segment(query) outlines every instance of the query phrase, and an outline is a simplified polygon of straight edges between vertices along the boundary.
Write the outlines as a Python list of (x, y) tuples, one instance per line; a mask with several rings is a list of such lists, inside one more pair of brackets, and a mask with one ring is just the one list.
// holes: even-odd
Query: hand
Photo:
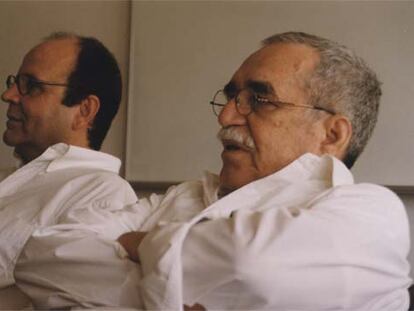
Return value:
[(131, 231), (133, 232), (128, 232), (123, 234), (118, 238), (118, 242), (122, 245), (128, 254), (129, 257), (132, 261), (139, 262), (138, 248), (141, 242), (144, 238), (146, 236), (147, 232), (139, 232)]

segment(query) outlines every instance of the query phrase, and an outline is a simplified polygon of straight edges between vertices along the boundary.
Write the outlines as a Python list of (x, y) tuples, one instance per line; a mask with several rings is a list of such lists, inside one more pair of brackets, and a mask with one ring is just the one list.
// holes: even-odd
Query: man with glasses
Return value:
[(383, 187), (371, 184), (355, 184), (350, 169), (364, 148), (376, 123), (381, 90), (379, 81), (362, 59), (345, 47), (326, 39), (304, 33), (290, 32), (272, 36), (264, 41), (263, 47), (246, 59), (224, 88), (216, 93), (211, 104), (222, 128), (218, 136), (223, 145), (222, 159), (223, 165), (219, 176), (208, 174), (201, 181), (184, 183), (171, 189), (158, 202), (152, 197), (150, 203), (158, 207), (138, 231), (122, 235), (119, 239), (131, 258), (139, 263), (143, 274), (139, 287), (146, 309), (180, 309), (183, 305), (193, 309), (282, 310), (309, 310), (396, 311), (407, 310), (409, 302), (407, 289), (410, 283), (408, 262), (409, 240), (408, 223), (403, 204), (395, 194)]
[[(106, 47), (96, 39), (64, 33), (54, 33), (32, 49), (25, 56), (17, 74), (8, 76), (6, 82), (7, 89), (2, 93), (2, 100), (8, 104), (6, 129), (3, 135), (4, 142), (14, 148), (14, 152), (21, 164), (15, 172), (7, 176), (0, 184), (0, 289), (0, 308), (15, 309), (24, 303), (13, 285), (15, 264), (25, 245), (30, 244), (30, 237), (54, 235), (73, 226), (80, 230), (84, 229), (100, 235), (111, 248), (118, 247), (114, 241), (123, 232), (136, 229), (135, 225), (128, 221), (128, 212), (123, 213), (122, 219), (118, 214), (138, 200), (130, 185), (118, 175), (121, 163), (119, 159), (99, 151), (120, 104), (122, 87), (120, 70), (114, 57)], [(64, 257), (71, 245), (61, 245), (59, 252), (54, 254), (55, 258)], [(44, 247), (24, 256), (29, 259), (36, 254), (46, 253), (49, 248)], [(132, 268), (125, 265), (114, 269), (121, 274)], [(112, 285), (120, 288), (129, 282), (121, 281)], [(134, 297), (126, 297), (127, 302), (134, 301)], [(70, 258), (76, 261), (76, 255)], [(106, 224), (111, 218), (111, 225)], [(79, 268), (78, 273), (85, 271)], [(131, 208), (130, 212), (138, 212)]]
[[(129, 287), (115, 289), (107, 287), (115, 278), (116, 267), (97, 258), (94, 263), (87, 255), (76, 268), (70, 258), (57, 261), (54, 254), (60, 254), (62, 245), (79, 245), (68, 252), (73, 257), (79, 248), (102, 252), (96, 238), (75, 228), (56, 243), (56, 236), (37, 235), (30, 240), (20, 257), (16, 271), (17, 284), (28, 293), (39, 308), (50, 308), (108, 306), (108, 297), (135, 297), (142, 300), (146, 309), (155, 310), (205, 309), (210, 310), (300, 310), (399, 311), (408, 309), (409, 266), (406, 258), (409, 247), (407, 220), (403, 205), (395, 194), (382, 187), (370, 184), (355, 184), (349, 170), (367, 143), (376, 122), (380, 95), (380, 85), (375, 75), (360, 58), (344, 47), (326, 39), (307, 34), (294, 32), (275, 35), (264, 41), (264, 46), (245, 61), (224, 88), (216, 93), (211, 103), (222, 127), (218, 136), (223, 145), (223, 166), (219, 176), (207, 173), (202, 180), (186, 182), (169, 189), (165, 195), (141, 199), (136, 206), (141, 211), (130, 218), (139, 230), (120, 235), (119, 241), (142, 274), (132, 293)], [(59, 275), (76, 276), (81, 289), (58, 285)], [(95, 271), (93, 279), (76, 272), (80, 265)], [(121, 301), (112, 300), (112, 307), (127, 306)], [(120, 280), (132, 281), (118, 271)], [(36, 254), (36, 250), (46, 248), (48, 252)], [(94, 298), (84, 302), (89, 294)], [(30, 265), (30, 257), (37, 265)], [(97, 298), (99, 292), (108, 293)]]

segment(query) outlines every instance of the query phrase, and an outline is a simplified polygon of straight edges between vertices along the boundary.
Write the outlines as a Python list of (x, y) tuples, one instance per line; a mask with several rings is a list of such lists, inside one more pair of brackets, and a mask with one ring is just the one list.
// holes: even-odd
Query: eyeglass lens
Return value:
[(11, 88), (16, 81), (16, 77), (12, 75), (9, 75), (7, 78), (6, 83), (7, 89)]
[(30, 86), (30, 80), (28, 77), (24, 76), (16, 75), (18, 76), (10, 75), (8, 77), (7, 76), (6, 85), (8, 89), (12, 87), (15, 83), (17, 86), (17, 88), (19, 92), (21, 95), (25, 95), (28, 94)]
[(247, 115), (251, 113), (251, 111), (257, 108), (256, 98), (254, 93), (248, 89), (245, 89), (240, 92), (239, 93), (236, 98), (236, 107), (238, 111), (241, 115)]
[[(255, 95), (250, 89), (245, 89), (238, 93), (235, 99), (236, 103), (236, 108), (239, 113), (243, 115), (247, 115), (251, 113), (251, 111), (255, 109), (257, 105)], [(221, 112), (226, 104), (227, 104), (229, 100), (222, 90), (217, 92), (213, 100), (214, 103), (213, 108), (214, 113), (218, 116)]]
[(217, 117), (220, 114), (224, 107), (227, 103), (227, 99), (223, 91), (221, 90), (214, 95), (213, 102), (216, 104), (213, 104), (213, 111)]

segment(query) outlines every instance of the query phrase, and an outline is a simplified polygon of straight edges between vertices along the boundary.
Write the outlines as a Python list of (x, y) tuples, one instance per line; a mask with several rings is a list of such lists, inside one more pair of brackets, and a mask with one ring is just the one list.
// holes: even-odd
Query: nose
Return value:
[(14, 84), (9, 88), (8, 88), (2, 93), (1, 97), (2, 101), (9, 103), (18, 103), (20, 99), (20, 95), (18, 91), (17, 86), (18, 85)]
[(222, 127), (226, 127), (236, 125), (240, 126), (246, 124), (246, 117), (240, 114), (237, 109), (236, 107), (236, 103), (235, 99), (230, 99), (232, 100), (228, 101), (221, 111), (218, 117), (218, 121), (219, 123)]

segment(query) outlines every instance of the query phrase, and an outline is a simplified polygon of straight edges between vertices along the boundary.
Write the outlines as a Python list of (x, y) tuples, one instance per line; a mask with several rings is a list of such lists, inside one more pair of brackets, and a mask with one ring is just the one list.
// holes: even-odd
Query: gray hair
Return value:
[(270, 36), (262, 42), (264, 46), (279, 43), (294, 43), (303, 44), (313, 48), (319, 52), (320, 60), (307, 84), (310, 92), (310, 105), (318, 105), (335, 111), (349, 118), (353, 132), (346, 154), (343, 161), (348, 168), (352, 167), (354, 163), (365, 147), (372, 133), (377, 121), (379, 105), (381, 94), (381, 84), (378, 80), (375, 73), (368, 67), (364, 60), (359, 57), (352, 51), (344, 46), (330, 40), (302, 32), (288, 32)]

